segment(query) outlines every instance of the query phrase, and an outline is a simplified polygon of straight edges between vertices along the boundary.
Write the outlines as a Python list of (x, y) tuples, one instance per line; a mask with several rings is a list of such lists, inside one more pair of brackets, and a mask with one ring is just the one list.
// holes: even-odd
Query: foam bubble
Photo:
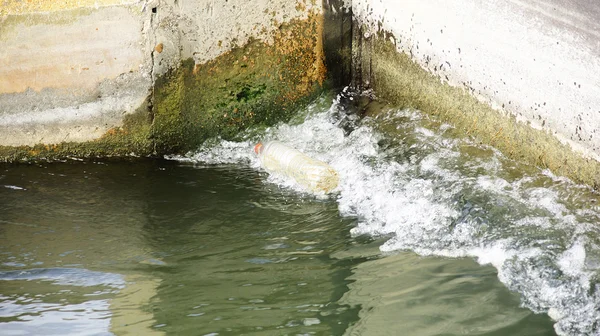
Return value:
[(26, 190), (25, 188), (17, 186), (11, 185), (1, 185), (5, 188), (15, 190)]
[[(336, 118), (338, 107), (336, 102), (328, 109), (309, 108), (304, 121), (281, 125), (265, 130), (261, 139), (282, 141), (311, 156), (329, 163), (340, 175), (337, 200), (341, 214), (358, 218), (358, 225), (351, 230), (352, 234), (391, 237), (379, 248), (383, 251), (411, 250), (423, 255), (458, 257), (470, 256), (482, 264), (490, 264), (498, 269), (498, 278), (510, 289), (521, 294), (523, 305), (536, 312), (547, 313), (556, 321), (555, 328), (560, 335), (600, 335), (600, 300), (596, 273), (600, 266), (600, 245), (599, 236), (600, 209), (597, 205), (598, 196), (564, 178), (557, 178), (549, 172), (523, 166), (504, 157), (497, 150), (447, 136), (448, 125), (435, 123), (414, 110), (389, 109), (373, 118), (365, 118), (347, 136)], [(260, 165), (252, 153), (253, 142), (237, 142), (218, 141), (178, 160), (185, 160), (199, 164), (230, 163), (246, 164), (259, 169)], [(290, 181), (271, 175), (266, 182), (294, 188)]]
[(581, 240), (578, 240), (568, 249), (559, 255), (557, 260), (557, 264), (560, 268), (561, 271), (570, 276), (578, 276), (585, 273), (584, 265), (585, 265), (586, 254), (585, 247)]

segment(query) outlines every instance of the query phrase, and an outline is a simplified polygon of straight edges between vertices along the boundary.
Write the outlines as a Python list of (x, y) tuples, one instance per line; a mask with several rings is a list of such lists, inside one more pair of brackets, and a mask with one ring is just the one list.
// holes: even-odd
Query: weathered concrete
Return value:
[(158, 152), (180, 152), (194, 148), (205, 138), (218, 136), (228, 139), (234, 138), (246, 127), (259, 124), (270, 125), (278, 121), (288, 119), (296, 109), (306, 103), (314, 94), (319, 93), (325, 78), (320, 39), (322, 23), (320, 14), (304, 20), (296, 20), (284, 25), (274, 36), (273, 44), (253, 40), (242, 47), (236, 48), (204, 64), (196, 64), (192, 61), (187, 61), (175, 72), (158, 80), (154, 95), (154, 117), (151, 134)]
[[(358, 67), (363, 84), (390, 98), (439, 115), (457, 125), (463, 132), (495, 145), (511, 156), (526, 160), (581, 181), (597, 185), (600, 181), (598, 163), (600, 149), (600, 4), (590, 0), (567, 1), (563, 0), (539, 1), (497, 0), (484, 2), (469, 0), (448, 1), (440, 0), (415, 1), (369, 0), (353, 0), (351, 6), (360, 27), (361, 42), (355, 45), (355, 54), (363, 50)], [(413, 61), (427, 72), (421, 74), (410, 66)], [(391, 49), (407, 56), (393, 56), (386, 44), (392, 44)], [(377, 35), (378, 31), (390, 32), (392, 36)], [(478, 99), (467, 103), (467, 95)], [(438, 80), (429, 80), (431, 74)]]
[(144, 14), (129, 5), (95, 8), (79, 8), (56, 12), (32, 13), (25, 15), (9, 15), (2, 18), (0, 37), (3, 47), (0, 53), (0, 145), (32, 145), (38, 143), (55, 143), (63, 141), (84, 141), (99, 137), (111, 127), (120, 124), (123, 114), (132, 111), (142, 104), (151, 85), (149, 73), (152, 67), (151, 60), (145, 57), (143, 22)]
[[(181, 114), (181, 106), (188, 112), (202, 108), (192, 94), (169, 96), (171, 100), (159, 110), (157, 92), (164, 92), (169, 78), (175, 79), (174, 72), (184, 60), (191, 60), (191, 74), (211, 75), (206, 69), (218, 65), (228, 68), (241, 61), (249, 68), (243, 81), (231, 83), (213, 72), (212, 77), (217, 83), (203, 91), (218, 95), (230, 91), (235, 95), (246, 87), (243, 103), (248, 101), (245, 93), (258, 93), (251, 88), (265, 83), (252, 83), (253, 78), (270, 75), (275, 80), (288, 80), (284, 84), (298, 92), (293, 98), (298, 99), (314, 93), (314, 83), (322, 84), (324, 73), (322, 47), (322, 6), (303, 0), (270, 0), (217, 2), (210, 0), (164, 0), (40, 1), (0, 0), (0, 41), (4, 45), (0, 52), (0, 149), (3, 159), (13, 160), (28, 157), (56, 157), (70, 153), (77, 155), (120, 155), (131, 152), (144, 155), (156, 152), (156, 148), (183, 148), (156, 142), (171, 140), (160, 132), (176, 133), (187, 125), (175, 125), (169, 116), (169, 123), (163, 123), (161, 111), (166, 115)], [(196, 117), (189, 119), (175, 121), (189, 123), (193, 120), (196, 128), (203, 128), (202, 122)], [(235, 50), (244, 50), (235, 61), (226, 55)], [(255, 69), (258, 63), (272, 68)], [(190, 78), (186, 77), (184, 85), (191, 85)], [(258, 61), (265, 58), (272, 58), (267, 62)], [(223, 57), (230, 62), (217, 61)], [(305, 75), (297, 75), (301, 69)], [(76, 144), (89, 143), (83, 147)], [(219, 107), (228, 107), (226, 102)]]

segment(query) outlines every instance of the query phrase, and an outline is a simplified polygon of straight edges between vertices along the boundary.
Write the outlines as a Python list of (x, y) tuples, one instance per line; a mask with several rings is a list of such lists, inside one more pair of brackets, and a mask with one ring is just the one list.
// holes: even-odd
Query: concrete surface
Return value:
[(181, 54), (182, 58), (192, 57), (197, 64), (204, 63), (220, 55), (236, 46), (245, 45), (252, 37), (269, 43), (273, 43), (273, 34), (283, 23), (288, 22), (292, 19), (306, 19), (313, 10), (320, 11), (320, 3), (318, 6), (310, 1), (280, 0), (230, 0), (225, 2), (210, 0), (174, 1), (174, 9), (180, 16), (179, 26), (182, 39), (182, 47)]
[(3, 17), (0, 35), (0, 40), (4, 46), (0, 52), (0, 145), (32, 145), (36, 143), (54, 143), (64, 141), (84, 141), (99, 137), (112, 126), (119, 124), (123, 114), (134, 110), (142, 104), (151, 85), (151, 78), (148, 74), (152, 67), (151, 60), (145, 57), (145, 42), (143, 28), (144, 14), (126, 5), (95, 8), (79, 8), (49, 13), (34, 13), (16, 16), (12, 15)]
[(398, 51), (404, 53), (426, 70), (439, 78), (441, 82), (462, 88), (503, 114), (511, 115), (534, 128), (542, 129), (584, 156), (598, 160), (600, 156), (600, 2), (592, 0), (494, 0), (490, 1), (458, 0), (453, 1), (439, 0), (352, 0), (351, 5), (356, 19), (367, 28), (362, 31), (365, 37), (371, 36), (380, 29), (391, 32)]
[(304, 0), (258, 0), (254, 1), (232, 0), (221, 2), (210, 0), (69, 0), (65, 1), (43, 0), (38, 1), (0, 0), (0, 41), (4, 47), (0, 49), (0, 146), (14, 146), (89, 141), (99, 138), (115, 127), (122, 125), (124, 116), (141, 109), (151, 109), (153, 85), (158, 77), (177, 67), (183, 59), (192, 58), (198, 65), (212, 60), (235, 47), (244, 45), (253, 39), (271, 42), (275, 33), (282, 25), (295, 19), (306, 19), (311, 13), (320, 11), (320, 6)]

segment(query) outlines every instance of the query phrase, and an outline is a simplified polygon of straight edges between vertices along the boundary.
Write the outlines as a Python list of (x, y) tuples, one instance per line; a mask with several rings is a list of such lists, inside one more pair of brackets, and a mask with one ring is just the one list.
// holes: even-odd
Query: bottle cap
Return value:
[(257, 155), (260, 154), (261, 150), (262, 150), (263, 144), (259, 142), (259, 143), (256, 144), (254, 148), (254, 151)]

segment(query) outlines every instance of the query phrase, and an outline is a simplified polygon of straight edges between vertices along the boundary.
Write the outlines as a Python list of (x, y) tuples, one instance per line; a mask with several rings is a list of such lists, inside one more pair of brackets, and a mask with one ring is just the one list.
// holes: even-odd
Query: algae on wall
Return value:
[(600, 190), (600, 163), (592, 158), (586, 158), (572, 150), (569, 146), (562, 143), (555, 137), (545, 131), (536, 129), (525, 123), (517, 121), (514, 116), (502, 113), (481, 102), (462, 88), (452, 87), (411, 60), (408, 55), (398, 52), (388, 35), (382, 33), (360, 43), (366, 44), (370, 57), (362, 60), (362, 66), (368, 69), (368, 79), (362, 78), (363, 82), (369, 82), (370, 87), (376, 92), (377, 96), (389, 101), (401, 107), (418, 109), (454, 126), (457, 135), (473, 137), (478, 142), (494, 146), (510, 158), (530, 163), (538, 167), (550, 169), (553, 173), (568, 177), (579, 183), (584, 183)]
[(151, 156), (185, 152), (195, 148), (208, 138), (218, 136), (231, 140), (242, 130), (252, 125), (271, 125), (278, 121), (289, 119), (295, 110), (320, 93), (325, 81), (325, 69), (322, 48), (322, 14), (314, 13), (304, 20), (296, 19), (279, 27), (271, 45), (254, 39), (204, 64), (196, 64), (191, 60), (183, 61), (179, 68), (158, 79), (149, 98), (135, 113), (125, 116), (122, 126), (113, 128), (97, 140), (81, 143), (70, 142), (51, 145), (20, 146), (16, 147), (0, 146), (0, 161), (26, 161), (32, 159), (57, 159), (71, 156), (84, 157), (113, 156)]
[(288, 119), (296, 108), (320, 92), (325, 78), (325, 70), (321, 53), (320, 36), (320, 15), (313, 15), (306, 21), (296, 20), (281, 27), (275, 37), (273, 46), (260, 41), (252, 40), (244, 46), (236, 48), (213, 60), (201, 65), (195, 65), (191, 60), (184, 62), (178, 70), (160, 79), (157, 83), (154, 96), (154, 120), (150, 137), (155, 144), (158, 153), (182, 152), (195, 148), (205, 139), (217, 136), (227, 139), (232, 139), (242, 130), (251, 125), (261, 124), (270, 125), (278, 121)]

